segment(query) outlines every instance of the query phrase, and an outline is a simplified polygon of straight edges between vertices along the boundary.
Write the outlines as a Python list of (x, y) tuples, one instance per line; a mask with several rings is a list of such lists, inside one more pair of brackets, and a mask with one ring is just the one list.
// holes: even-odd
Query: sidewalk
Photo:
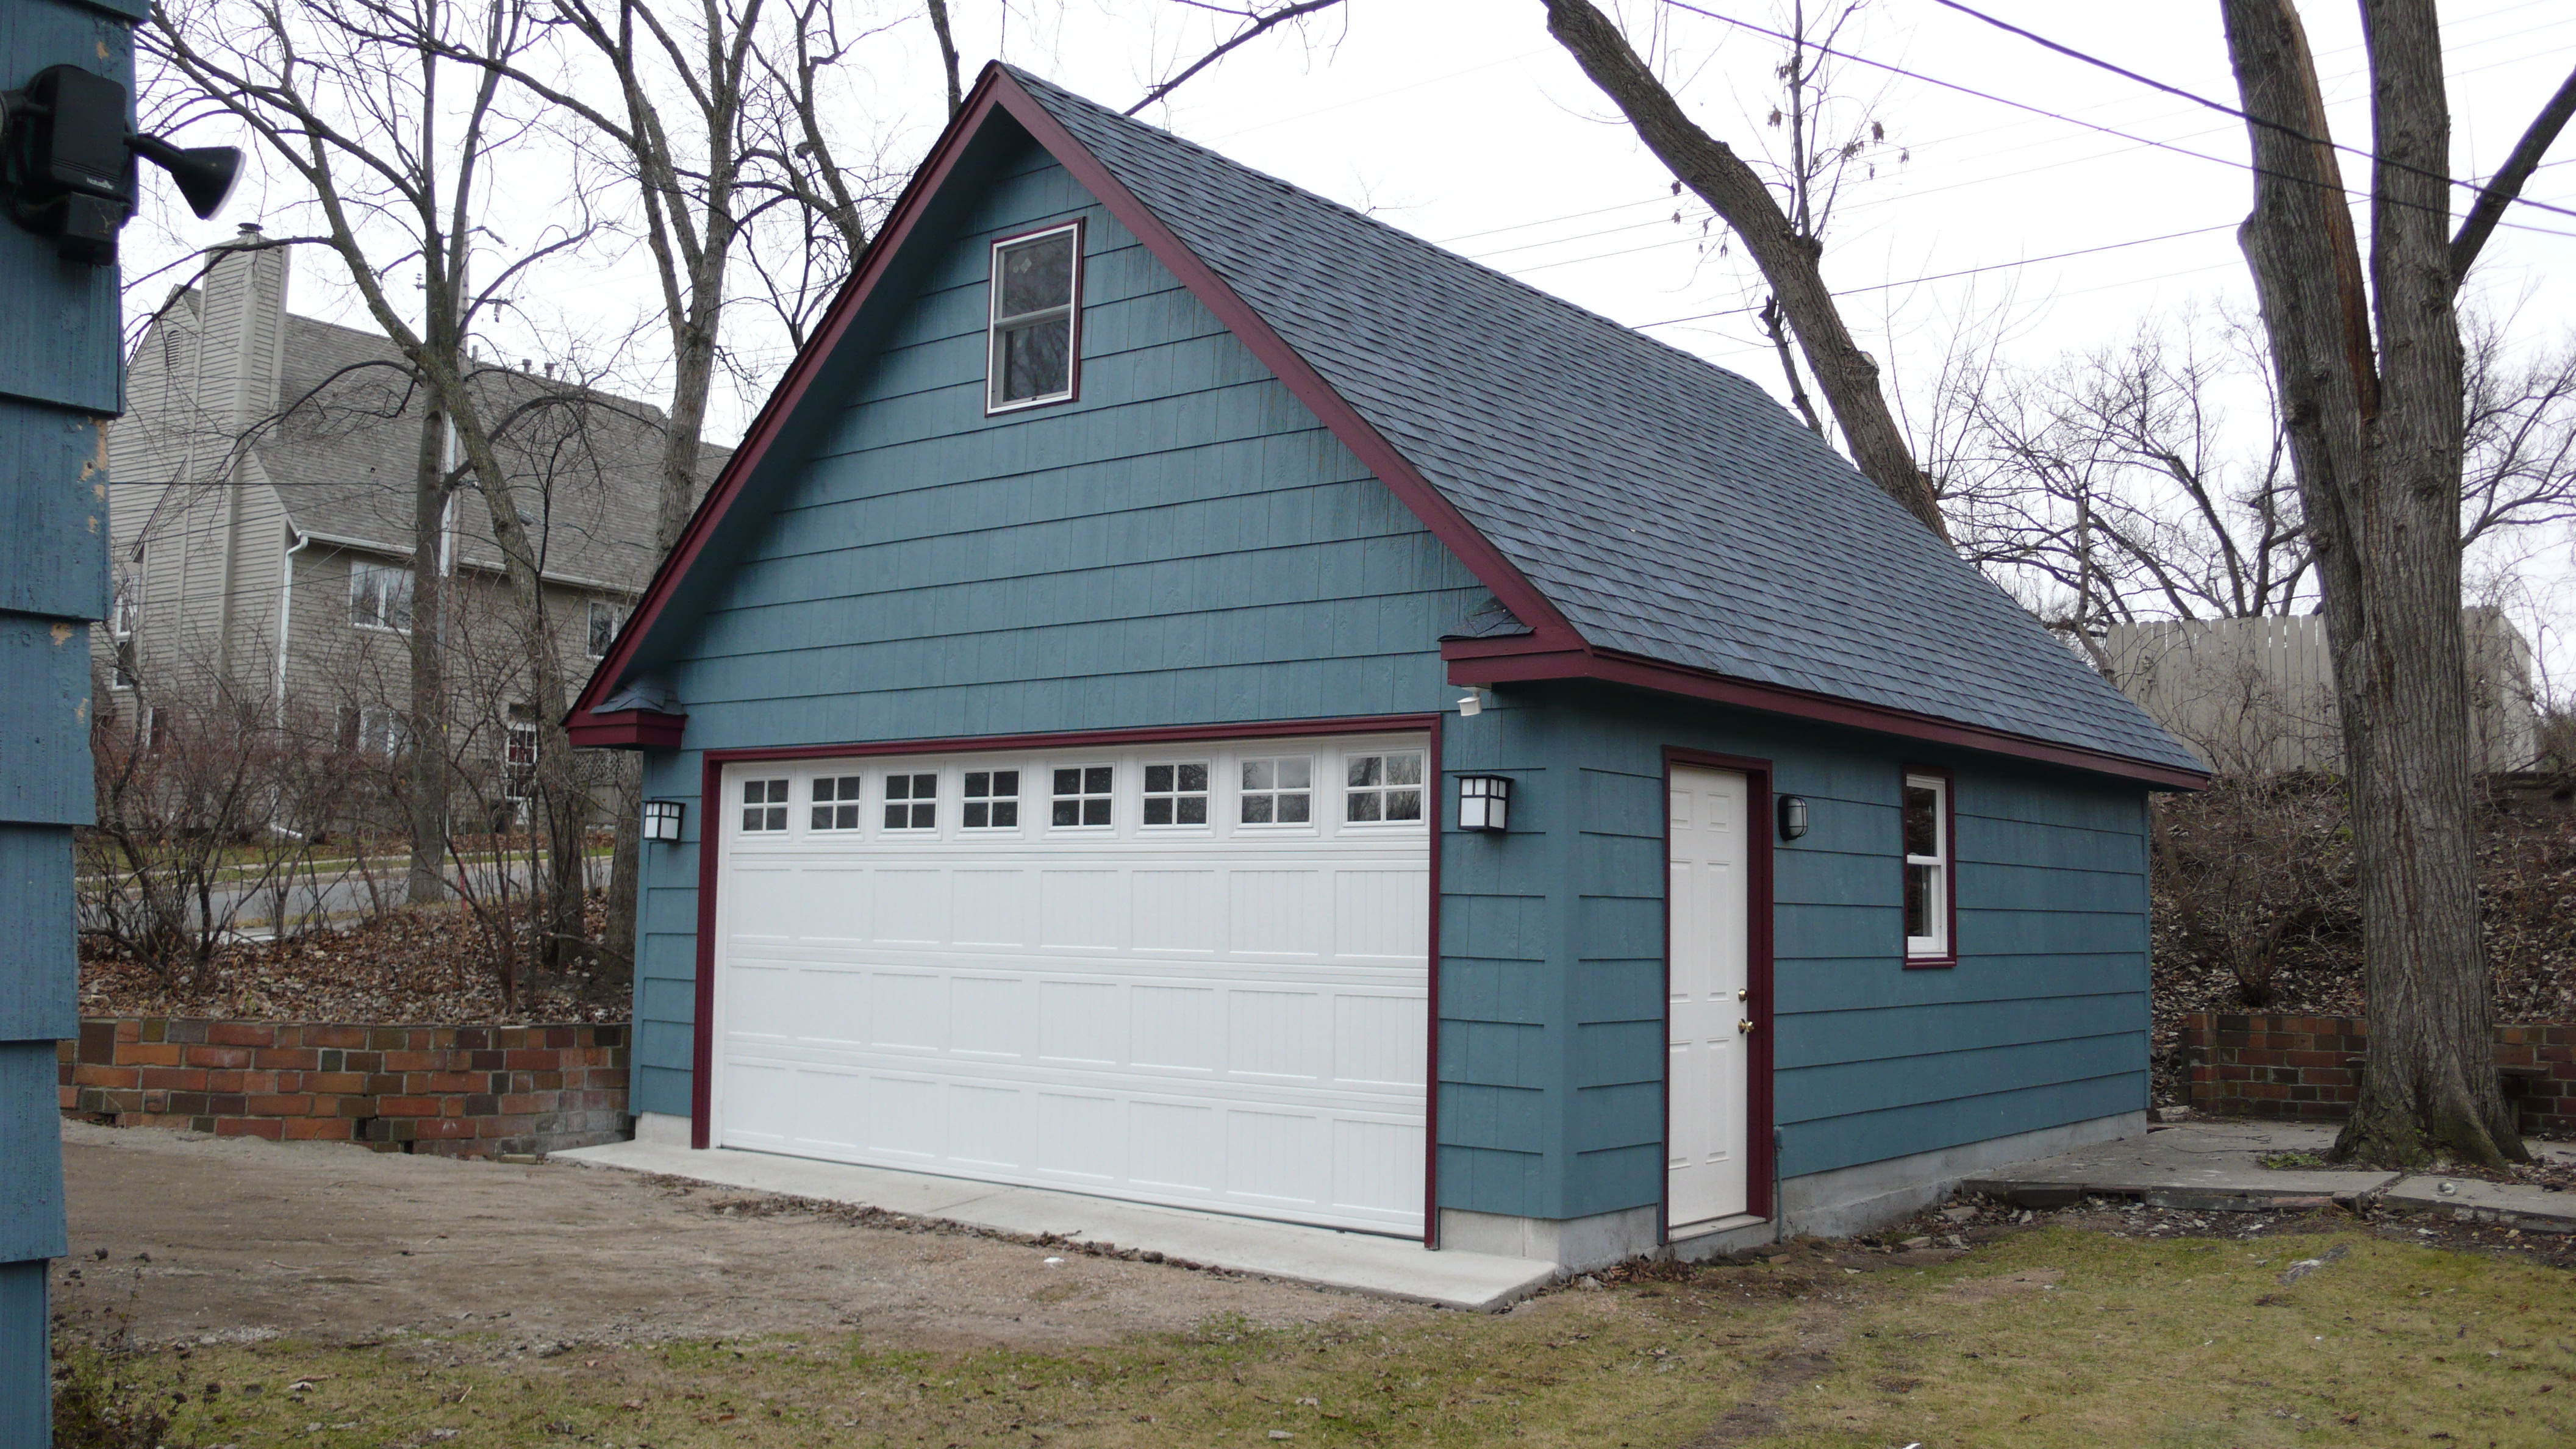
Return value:
[[(2152, 1127), (2147, 1136), (2011, 1165), (1960, 1183), (1961, 1189), (2037, 1208), (2069, 1205), (2088, 1195), (2134, 1198), (2151, 1206), (2196, 1211), (2256, 1211), (2370, 1203), (2385, 1210), (2446, 1212), (2453, 1217), (2551, 1233), (2576, 1233), (2576, 1193), (2428, 1174), (2328, 1168), (2270, 1168), (2262, 1159), (2292, 1153), (2323, 1159), (2335, 1139), (2336, 1128), (2251, 1120), (2216, 1120)], [(2536, 1155), (2576, 1164), (2576, 1146), (2533, 1142)]]

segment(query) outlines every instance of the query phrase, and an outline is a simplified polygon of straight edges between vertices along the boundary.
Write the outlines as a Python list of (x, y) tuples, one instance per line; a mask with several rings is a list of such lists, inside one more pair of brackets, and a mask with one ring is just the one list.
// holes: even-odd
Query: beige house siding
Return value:
[[(2341, 741), (2333, 691), (2333, 672), (2322, 617), (2306, 615), (2211, 621), (2174, 621), (2114, 626), (2102, 641), (2114, 681), (2166, 729), (2188, 743), (2221, 774), (2340, 769)], [(2477, 767), (2490, 772), (2528, 768), (2538, 751), (2538, 722), (2529, 645), (2499, 610), (2482, 606), (2462, 611), (2472, 679), (2472, 723)]]

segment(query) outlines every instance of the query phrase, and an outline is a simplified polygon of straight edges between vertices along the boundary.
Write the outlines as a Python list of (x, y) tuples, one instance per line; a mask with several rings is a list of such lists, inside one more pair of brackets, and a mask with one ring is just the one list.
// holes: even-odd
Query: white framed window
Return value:
[(589, 658), (598, 659), (606, 657), (625, 621), (625, 613), (615, 605), (603, 600), (593, 600), (588, 603), (586, 652)]
[(538, 728), (533, 720), (513, 717), (504, 721), (503, 752), (503, 791), (505, 798), (516, 801), (526, 801), (532, 792), (538, 759)]
[(816, 777), (811, 784), (811, 829), (818, 831), (855, 831), (861, 828), (861, 803), (864, 775)]
[(988, 331), (988, 414), (1071, 399), (1076, 392), (1082, 226), (1076, 222), (993, 244)]
[(750, 780), (743, 782), (741, 825), (745, 832), (783, 832), (787, 830), (789, 782), (786, 778)]
[(1942, 775), (1908, 772), (1903, 778), (1901, 818), (1904, 882), (1903, 904), (1907, 954), (1910, 960), (1941, 960), (1951, 957), (1951, 850), (1950, 781)]
[(1345, 821), (1349, 823), (1420, 823), (1423, 818), (1423, 754), (1417, 750), (1352, 755), (1346, 759)]
[(1020, 791), (1020, 771), (1011, 770), (973, 770), (964, 772), (962, 795), (962, 825), (967, 830), (1015, 830), (1019, 827)]
[(1114, 769), (1110, 764), (1053, 768), (1050, 825), (1057, 827), (1105, 827), (1113, 824), (1113, 799)]
[(413, 583), (411, 570), (406, 566), (361, 559), (350, 560), (350, 618), (353, 626), (407, 633), (411, 627)]
[(387, 705), (368, 704), (342, 710), (342, 745), (349, 752), (381, 758), (392, 758), (400, 753), (407, 739), (406, 722), (401, 712)]
[(1313, 760), (1305, 756), (1243, 758), (1239, 763), (1239, 820), (1246, 824), (1310, 825)]
[(112, 688), (129, 691), (137, 684), (136, 632), (139, 615), (138, 582), (120, 577), (114, 591), (109, 631), (112, 650)]
[(1208, 820), (1210, 766), (1204, 761), (1149, 763), (1144, 766), (1141, 823), (1147, 826), (1206, 826)]
[(936, 806), (939, 776), (935, 773), (890, 773), (885, 779), (886, 801), (884, 809), (884, 825), (887, 830), (928, 831), (936, 829)]

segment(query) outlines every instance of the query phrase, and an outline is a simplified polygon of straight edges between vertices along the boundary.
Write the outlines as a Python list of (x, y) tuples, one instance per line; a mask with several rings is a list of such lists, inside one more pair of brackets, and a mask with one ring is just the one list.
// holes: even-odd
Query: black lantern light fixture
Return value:
[(1778, 833), (1783, 840), (1795, 840), (1804, 836), (1809, 830), (1809, 804), (1803, 796), (1783, 795), (1778, 798), (1777, 807)]
[(23, 88), (0, 94), (0, 182), (10, 214), (22, 227), (55, 239), (58, 254), (66, 260), (102, 266), (116, 262), (118, 233), (133, 211), (137, 189), (135, 157), (143, 157), (168, 171), (198, 218), (210, 218), (230, 193), (243, 161), (234, 147), (181, 148), (161, 138), (129, 132), (127, 90), (116, 81), (67, 63), (40, 70)]
[(1459, 779), (1459, 805), (1458, 828), (1463, 831), (1503, 833), (1507, 830), (1513, 780), (1508, 777), (1493, 775), (1461, 775)]
[(642, 835), (646, 840), (676, 843), (680, 841), (683, 810), (683, 802), (669, 799), (650, 799), (643, 802)]

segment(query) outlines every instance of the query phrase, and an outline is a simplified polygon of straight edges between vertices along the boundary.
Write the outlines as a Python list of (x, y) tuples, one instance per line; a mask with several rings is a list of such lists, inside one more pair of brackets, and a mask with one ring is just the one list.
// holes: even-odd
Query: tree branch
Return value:
[(2538, 113), (2503, 165), (2482, 190), (2450, 246), (2450, 265), (2455, 281), (2467, 274), (2506, 209), (2518, 195), (2545, 153), (2576, 112), (2576, 71), (2572, 71), (2554, 95)]

